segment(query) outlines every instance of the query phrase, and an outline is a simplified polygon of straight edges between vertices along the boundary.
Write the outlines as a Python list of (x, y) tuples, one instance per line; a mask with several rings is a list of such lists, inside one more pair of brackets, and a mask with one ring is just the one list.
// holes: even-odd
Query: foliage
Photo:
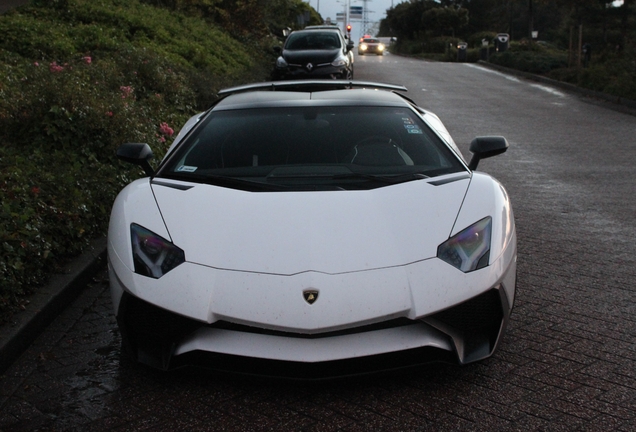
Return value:
[[(122, 142), (148, 142), (160, 156), (174, 139), (173, 132), (193, 114), (208, 107), (221, 87), (266, 78), (270, 66), (265, 51), (274, 39), (260, 35), (244, 35), (244, 41), (238, 41), (220, 27), (192, 14), (156, 7), (133, 0), (34, 0), (31, 5), (0, 15), (0, 131), (0, 316), (4, 320), (41, 284), (70, 258), (80, 253), (90, 240), (105, 234), (111, 203), (121, 187), (140, 174), (139, 168), (119, 163), (113, 155)], [(191, 0), (221, 7), (222, 2)]]
[(222, 27), (232, 34), (242, 39), (246, 35), (255, 36), (253, 35), (267, 36), (271, 34), (281, 35), (282, 29), (287, 27), (300, 28), (310, 24), (321, 24), (322, 20), (315, 10), (307, 3), (301, 0), (141, 0), (146, 3), (179, 11), (192, 15), (200, 16)]
[(490, 54), (489, 61), (495, 64), (529, 73), (540, 74), (545, 74), (556, 69), (568, 67), (568, 57), (566, 52), (547, 48), (540, 44), (518, 43), (515, 42), (510, 44), (510, 49), (504, 52)]
[[(535, 74), (545, 74), (587, 88), (631, 99), (636, 97), (633, 90), (636, 80), (636, 0), (626, 0), (621, 7), (615, 7), (612, 0), (418, 0), (410, 2), (402, 2), (388, 10), (380, 25), (380, 36), (397, 36), (397, 42), (393, 47), (393, 52), (445, 61), (458, 61), (456, 43), (461, 40), (468, 42), (467, 61), (477, 61), (481, 58), (482, 40), (488, 41), (490, 46), (489, 62)], [(507, 33), (511, 42), (509, 51), (498, 53), (492, 52), (497, 33)], [(581, 63), (582, 68), (572, 71), (582, 53), (578, 47), (584, 44), (592, 55)], [(533, 40), (530, 30), (537, 31), (541, 39)]]

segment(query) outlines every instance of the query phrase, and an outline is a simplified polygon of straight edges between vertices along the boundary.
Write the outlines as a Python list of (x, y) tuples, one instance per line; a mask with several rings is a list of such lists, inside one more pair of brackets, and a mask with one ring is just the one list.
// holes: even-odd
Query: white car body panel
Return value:
[[(437, 246), (448, 238), (469, 182), (468, 178), (436, 187), (425, 181), (416, 181), (365, 191), (351, 191), (254, 193), (207, 185), (197, 185), (186, 191), (154, 185), (153, 189), (173, 242), (187, 252), (186, 259), (191, 262), (223, 269), (289, 275), (312, 270), (332, 274), (403, 265), (436, 256)], [(431, 207), (430, 202), (439, 203)]]
[[(222, 270), (186, 263), (157, 280), (134, 274), (121, 279), (121, 283), (135, 296), (155, 305), (203, 322), (211, 323), (221, 320), (247, 325), (305, 334), (312, 334), (369, 324), (399, 317), (418, 319), (476, 296), (497, 283), (514, 274), (516, 266), (506, 267), (503, 259), (484, 269), (468, 273), (459, 272), (440, 260), (436, 258), (405, 266), (334, 275), (315, 272), (308, 272), (287, 276)], [(302, 293), (306, 288), (319, 291), (319, 300), (311, 306), (303, 298)], [(111, 266), (115, 272), (125, 265), (111, 257)], [(507, 252), (516, 255), (516, 248)]]
[[(195, 227), (190, 238), (180, 229), (173, 229), (167, 238), (174, 238), (177, 245), (186, 244), (186, 262), (158, 280), (134, 274), (128, 239), (115, 235), (109, 237), (110, 262), (122, 286), (141, 299), (184, 316), (210, 323), (222, 320), (248, 325), (308, 334), (368, 324), (402, 316), (418, 319), (473, 297), (508, 277), (514, 277), (514, 267), (505, 267), (516, 255), (514, 237), (504, 237), (505, 228), (494, 226), (491, 265), (478, 271), (463, 274), (435, 257), (437, 246), (449, 237), (453, 218), (440, 211), (446, 223), (440, 223), (438, 229), (406, 236), (404, 232), (392, 228), (400, 225), (400, 218), (427, 215), (418, 203), (408, 202), (415, 208), (385, 207), (403, 211), (379, 212), (382, 217), (373, 217), (368, 207), (362, 205), (350, 195), (375, 193), (390, 202), (399, 193), (385, 194), (390, 188), (381, 188), (370, 191), (325, 193), (332, 199), (342, 195), (359, 207), (359, 213), (350, 209), (349, 222), (365, 218), (383, 223), (377, 226), (361, 225), (357, 232), (343, 234), (330, 225), (316, 237), (306, 238), (306, 229), (298, 229), (297, 237), (285, 236), (286, 241), (277, 241), (276, 237), (259, 236), (261, 224), (270, 224), (277, 219), (280, 224), (275, 233), (285, 228), (293, 230), (294, 218), (271, 216), (284, 211), (276, 199), (269, 216), (252, 215), (242, 207), (235, 207), (230, 218), (224, 219), (213, 210), (189, 213), (204, 214), (214, 223), (187, 218), (184, 211), (178, 227)], [(488, 215), (496, 205), (499, 213), (510, 213), (509, 203), (504, 195), (495, 200), (484, 199), (484, 190), (471, 188), (466, 199), (489, 202), (468, 215), (460, 213), (456, 225), (462, 229)], [(450, 192), (448, 188), (465, 187), (467, 179), (440, 186), (431, 186), (423, 180), (394, 186), (408, 186), (439, 193)], [(150, 223), (150, 218), (159, 216), (152, 205), (143, 205), (145, 217), (122, 218), (122, 224), (143, 220), (158, 232), (162, 232), (160, 219)], [(225, 189), (230, 195), (238, 193), (269, 199), (280, 196), (294, 198), (294, 193), (249, 193)], [(301, 296), (304, 289), (319, 290), (320, 301), (310, 306)], [(262, 218), (252, 228), (238, 233), (231, 226), (250, 227), (241, 217)], [(148, 181), (140, 180), (130, 189), (140, 188), (131, 195), (149, 194)], [(383, 241), (370, 241), (368, 233), (382, 229), (387, 232)], [(314, 213), (305, 201), (301, 215), (305, 225)], [(197, 187), (185, 191), (153, 186), (161, 191), (184, 195)], [(482, 188), (488, 188), (487, 176), (475, 174)], [(324, 201), (323, 193), (304, 193), (313, 200)], [(405, 246), (404, 251), (397, 247), (391, 235), (396, 235)], [(120, 197), (116, 203), (113, 214), (128, 201)], [(168, 221), (179, 216), (168, 211), (161, 211)], [(275, 248), (290, 249), (277, 256)], [(249, 247), (231, 247), (246, 241)], [(199, 185), (200, 190), (208, 192), (209, 186)], [(394, 264), (378, 266), (383, 260)], [(342, 267), (340, 260), (346, 261), (350, 266)], [(503, 244), (503, 238), (511, 238), (507, 244)], [(511, 305), (514, 297), (507, 292)], [(357, 241), (350, 240), (351, 235), (357, 236)], [(342, 251), (353, 256), (345, 258)], [(205, 262), (197, 263), (193, 256)], [(123, 231), (111, 224), (115, 231)]]
[(452, 345), (442, 333), (423, 323), (415, 326), (387, 329), (371, 333), (347, 335), (316, 339), (291, 339), (274, 336), (244, 333), (218, 329), (200, 329), (178, 346), (174, 354), (178, 355), (199, 350), (216, 352), (233, 355), (257, 357), (263, 359), (278, 360), (311, 363), (340, 360), (424, 347), (434, 347), (448, 351), (452, 350)]

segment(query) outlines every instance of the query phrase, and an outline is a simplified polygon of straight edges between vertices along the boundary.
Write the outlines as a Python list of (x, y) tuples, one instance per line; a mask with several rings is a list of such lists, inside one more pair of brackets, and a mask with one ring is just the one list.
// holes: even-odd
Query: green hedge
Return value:
[(42, 0), (0, 16), (0, 139), (0, 316), (4, 321), (26, 301), (27, 296), (72, 257), (80, 253), (91, 240), (105, 234), (113, 198), (123, 186), (141, 174), (138, 168), (121, 163), (114, 158), (115, 149), (123, 142), (147, 142), (160, 157), (174, 138), (173, 133), (193, 114), (208, 107), (220, 88), (242, 82), (262, 80), (268, 76), (270, 64), (261, 39), (253, 41), (249, 48), (202, 19), (128, 0)]
[(495, 53), (489, 57), (489, 61), (498, 65), (511, 68), (525, 72), (537, 74), (545, 74), (553, 70), (568, 67), (568, 61), (567, 53), (559, 52), (554, 53), (548, 52), (539, 52), (523, 51), (519, 52), (509, 51), (499, 53)]

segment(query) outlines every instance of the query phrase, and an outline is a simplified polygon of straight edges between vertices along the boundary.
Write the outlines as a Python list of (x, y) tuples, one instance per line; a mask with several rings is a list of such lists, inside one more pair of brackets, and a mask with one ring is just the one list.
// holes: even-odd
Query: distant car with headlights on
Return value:
[(335, 29), (311, 29), (293, 31), (288, 35), (283, 47), (275, 47), (275, 51), (279, 54), (272, 75), (272, 79), (277, 80), (302, 79), (343, 79), (348, 80), (353, 79), (353, 61), (349, 53), (353, 47), (352, 43), (345, 40), (341, 32)]
[(362, 38), (358, 46), (358, 54), (361, 55), (370, 54), (383, 55), (385, 51), (386, 47), (379, 39), (373, 38)]
[(390, 84), (336, 80), (290, 80), (246, 85), (220, 91), (220, 99), (208, 110), (189, 119), (156, 169), (148, 163), (152, 153), (147, 144), (125, 143), (117, 150), (118, 158), (141, 165), (148, 176), (134, 181), (122, 190), (113, 204), (108, 233), (108, 252), (110, 291), (124, 347), (140, 363), (165, 370), (191, 365), (256, 374), (305, 378), (356, 374), (441, 360), (465, 365), (491, 356), (501, 342), (515, 299), (517, 248), (515, 224), (510, 200), (504, 187), (490, 175), (476, 170), (479, 160), (506, 152), (509, 143), (501, 136), (480, 136), (471, 141), (472, 160), (466, 161), (439, 118), (404, 96), (405, 87)]

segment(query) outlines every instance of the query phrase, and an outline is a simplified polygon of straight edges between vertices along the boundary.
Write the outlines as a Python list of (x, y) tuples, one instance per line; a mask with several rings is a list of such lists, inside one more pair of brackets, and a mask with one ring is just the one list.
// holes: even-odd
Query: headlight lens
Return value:
[(383, 44), (379, 44), (378, 46), (378, 50), (381, 51), (383, 51), (385, 47)]
[(342, 57), (339, 57), (331, 63), (331, 65), (337, 67), (341, 66), (345, 66), (347, 63), (346, 59)]
[(491, 239), (491, 233), (492, 221), (491, 217), (487, 217), (465, 229), (440, 245), (437, 252), (437, 257), (465, 273), (485, 267), (489, 264), (489, 258)]
[(360, 49), (364, 51), (368, 49), (366, 48), (368, 48), (366, 44), (361, 44), (360, 47)]
[(131, 235), (134, 266), (135, 273), (145, 276), (157, 279), (161, 277), (185, 261), (185, 256), (184, 251), (160, 236), (136, 224), (131, 224)]
[(288, 64), (285, 59), (281, 56), (276, 60), (276, 67), (281, 68), (287, 68), (288, 66)]

